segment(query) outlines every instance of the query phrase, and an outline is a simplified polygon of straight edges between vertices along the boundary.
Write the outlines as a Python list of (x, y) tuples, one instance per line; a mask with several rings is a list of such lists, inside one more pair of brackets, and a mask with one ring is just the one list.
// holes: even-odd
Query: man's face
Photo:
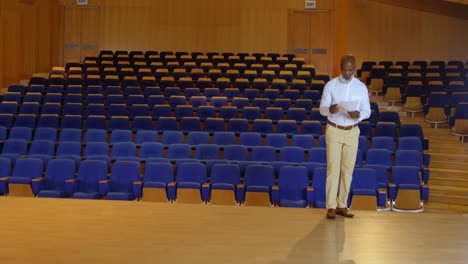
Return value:
[(355, 69), (355, 65), (350, 61), (345, 61), (341, 67), (342, 76), (347, 80), (349, 80), (354, 74)]

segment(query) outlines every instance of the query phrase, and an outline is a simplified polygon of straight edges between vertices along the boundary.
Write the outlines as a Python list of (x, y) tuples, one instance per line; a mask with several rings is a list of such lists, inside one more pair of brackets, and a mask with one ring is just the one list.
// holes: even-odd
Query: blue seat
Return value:
[(257, 89), (244, 89), (243, 92), (243, 97), (247, 98), (251, 101), (252, 101), (256, 98), (260, 98), (260, 91)]
[(81, 143), (76, 141), (74, 142), (69, 141), (59, 142), (56, 153), (56, 158), (65, 159), (69, 159), (74, 161), (76, 168), (78, 168), (81, 162), (81, 156), (82, 148)]
[(84, 153), (83, 158), (89, 160), (101, 160), (106, 162), (108, 168), (110, 168), (110, 164), (109, 147), (107, 143), (105, 142), (91, 142), (86, 144), (86, 147)]
[(230, 163), (235, 163), (239, 165), (242, 173), (245, 170), (246, 166), (250, 164), (250, 161), (248, 161), (248, 149), (246, 146), (240, 145), (224, 145), (223, 148), (223, 160), (225, 160), (229, 162)]
[(271, 146), (279, 150), (280, 149), (288, 146), (288, 138), (286, 134), (282, 133), (277, 133), (273, 134), (267, 134), (265, 138), (265, 145), (267, 146)]
[(180, 131), (164, 131), (162, 135), (161, 142), (164, 145), (168, 146), (172, 144), (180, 144), (184, 143), (184, 136), (182, 132)]
[(270, 119), (256, 119), (253, 121), (252, 128), (252, 132), (257, 132), (263, 134), (274, 133), (273, 128), (273, 121)]
[(257, 132), (244, 132), (240, 134), (239, 139), (239, 145), (243, 145), (249, 147), (257, 146), (261, 146), (263, 145), (262, 141), (261, 134)]
[(283, 166), (280, 170), (278, 180), (278, 189), (273, 189), (272, 196), (274, 197), (273, 201), (281, 207), (301, 207), (303, 208), (313, 204), (313, 188), (309, 184), (308, 171), (306, 167), (302, 166)]
[(54, 142), (57, 141), (57, 129), (46, 127), (39, 127), (41, 128), (37, 128), (34, 134), (34, 140), (49, 140)]
[[(264, 114), (264, 118), (272, 120), (272, 122), (276, 124), (278, 121), (283, 119), (284, 117), (284, 112), (282, 108), (278, 107), (267, 107), (265, 110)], [(256, 119), (259, 120), (261, 119)], [(255, 120), (254, 121), (255, 123)]]
[(291, 142), (291, 146), (300, 147), (307, 150), (312, 148), (315, 147), (314, 142), (314, 136), (309, 134), (302, 134), (298, 135), (293, 135), (292, 138)]
[(295, 102), (295, 107), (298, 108), (302, 108), (306, 110), (306, 111), (310, 111), (313, 108), (314, 104), (312, 100), (310, 99), (297, 99)]
[(79, 165), (77, 176), (75, 180), (70, 180), (65, 183), (65, 188), (69, 195), (72, 195), (73, 198), (80, 199), (99, 199), (103, 197), (99, 191), (99, 182), (107, 180), (107, 169), (105, 161), (93, 160), (85, 160)]
[(3, 102), (1, 103), (0, 104), (0, 113), (5, 114), (9, 114), (16, 115), (18, 112), (18, 104), (15, 102)]
[(367, 139), (371, 139), (373, 137), (372, 126), (369, 122), (360, 122), (358, 125), (358, 126), (360, 130), (360, 136), (363, 136), (367, 138)]
[[(39, 114), (41, 105), (39, 103), (35, 102), (26, 102), (20, 106), (19, 113), (20, 114), (28, 114), (37, 115)], [(5, 95), (4, 96), (5, 98)]]
[(366, 165), (380, 165), (385, 166), (388, 170), (393, 166), (392, 153), (391, 151), (384, 149), (369, 149), (366, 156)]
[(31, 196), (38, 193), (33, 193), (32, 184), (32, 179), (38, 179), (42, 178), (43, 170), (43, 165), (42, 160), (34, 158), (18, 158), (15, 163), (11, 163), (13, 169), (10, 177), (6, 177), (0, 178), (0, 192), (4, 194), (7, 193), (11, 196)]
[(1, 126), (0, 124), (0, 142), (2, 142), (6, 140), (7, 138), (7, 128), (5, 126)]
[(146, 162), (168, 162), (169, 160), (164, 157), (164, 148), (162, 144), (158, 142), (145, 142), (141, 144), (139, 155), (138, 157), (140, 161)]
[(202, 186), (207, 183), (207, 177), (205, 165), (198, 163), (183, 163), (177, 166), (175, 184), (169, 185), (168, 193), (175, 193), (176, 201), (179, 203), (200, 203), (208, 199), (208, 193), (206, 189), (202, 189)]
[(186, 144), (176, 143), (177, 144), (173, 144), (169, 145), (167, 153), (167, 158), (172, 161), (183, 160), (191, 160), (192, 158), (192, 151), (190, 145)]
[(129, 116), (131, 119), (135, 119), (137, 117), (148, 117), (149, 115), (149, 108), (147, 104), (143, 103), (141, 104), (134, 104), (130, 107)]
[(212, 133), (219, 132), (223, 132), (224, 130), (224, 125), (225, 123), (223, 119), (222, 118), (218, 118), (210, 117), (205, 120), (204, 125), (203, 127), (206, 132)]
[(419, 137), (422, 143), (423, 149), (423, 150), (427, 150), (429, 147), (429, 143), (428, 139), (425, 139), (421, 125), (417, 124), (402, 124), (400, 127), (400, 138), (407, 137), (411, 137), (416, 136), (414, 137)]
[(11, 114), (0, 114), (0, 126), (7, 128), (11, 128), (13, 124), (13, 120), (14, 116)]
[(274, 201), (272, 195), (272, 189), (275, 184), (275, 176), (274, 169), (271, 165), (252, 164), (245, 167), (244, 182), (244, 190), (241, 189), (242, 193), (241, 197), (244, 205), (251, 206), (271, 206)]
[(82, 116), (80, 115), (66, 115), (62, 118), (60, 126), (61, 129), (73, 128), (74, 129), (80, 129), (80, 131), (83, 127)]
[(378, 122), (375, 129), (375, 135), (373, 136), (384, 136), (394, 138), (392, 139), (396, 140), (398, 136), (398, 131), (396, 125), (392, 122)]
[(319, 167), (326, 167), (327, 161), (326, 148), (322, 147), (315, 147), (317, 148), (313, 148), (309, 149), (307, 162), (304, 163), (303, 166), (307, 167), (309, 171), (310, 174), (313, 174), (316, 168)]
[(223, 131), (219, 132), (215, 132), (213, 135), (213, 144), (222, 145), (235, 145), (236, 143), (236, 138), (234, 132), (226, 132)]
[(148, 116), (138, 116), (134, 118), (132, 122), (132, 131), (135, 132), (141, 131), (144, 130), (149, 130), (149, 131), (153, 130), (153, 127), (152, 118)]
[(228, 123), (228, 130), (237, 134), (245, 132), (248, 132), (248, 120), (244, 118), (232, 118), (234, 119), (230, 119)]
[(207, 200), (210, 201), (210, 204), (221, 205), (233, 205), (237, 202), (243, 199), (241, 190), (240, 169), (238, 165), (234, 164), (215, 164), (212, 168), (210, 176), (210, 185), (204, 185), (203, 187), (208, 189), (208, 195)]
[(85, 128), (86, 130), (93, 129), (98, 129), (105, 130), (106, 128), (106, 118), (103, 116), (89, 116), (86, 120)]
[(305, 120), (307, 119), (307, 113), (305, 109), (303, 108), (295, 108), (292, 107), (288, 109), (287, 112), (286, 118), (292, 120), (296, 121), (297, 123), (301, 123)]
[(209, 118), (215, 118), (216, 116), (216, 110), (213, 106), (201, 105), (197, 110), (197, 115), (200, 119), (201, 120), (205, 120)]
[(31, 128), (31, 129), (36, 127), (36, 123), (37, 117), (36, 115), (25, 114), (21, 114), (16, 116), (14, 124), (14, 127), (20, 127)]
[(233, 118), (238, 118), (239, 114), (239, 109), (238, 111), (237, 107), (231, 106), (222, 106), (219, 111), (219, 118), (221, 118), (227, 121)]
[(208, 144), (210, 143), (209, 134), (208, 132), (200, 131), (192, 131), (188, 133), (187, 141), (187, 145), (188, 144), (193, 146), (203, 144)]
[(427, 201), (429, 197), (429, 187), (421, 183), (420, 176), (420, 171), (417, 167), (399, 166), (394, 166), (392, 169), (392, 182), (389, 188), (389, 197), (392, 201), (392, 210), (399, 211), (423, 211), (423, 201)]
[(196, 108), (203, 106), (206, 106), (207, 102), (207, 98), (205, 96), (201, 96), (199, 95), (197, 96), (191, 96), (189, 100), (191, 105)]
[(242, 113), (241, 117), (246, 119), (250, 121), (252, 121), (255, 119), (261, 118), (261, 112), (259, 107), (244, 107), (243, 111), (242, 109)]
[(50, 159), (54, 156), (55, 156), (55, 141), (45, 140), (33, 140), (28, 153), (28, 157), (33, 158), (40, 158), (43, 162), (44, 168), (47, 168), (47, 165)]
[(272, 102), (279, 98), (280, 98), (280, 90), (276, 89), (265, 89), (263, 92), (263, 98), (265, 98), (269, 99), (270, 102)]
[(273, 163), (273, 165), (275, 169), (275, 173), (279, 173), (281, 167), (285, 166), (294, 165), (303, 165), (301, 164), (305, 162), (305, 149), (304, 149), (300, 147), (288, 146), (280, 149), (280, 152), (279, 161)]
[(179, 120), (183, 118), (184, 117), (193, 117), (194, 113), (194, 110), (192, 106), (190, 105), (177, 105), (175, 108), (174, 112), (174, 116)]
[(176, 119), (175, 117), (165, 116), (163, 117), (161, 117), (157, 120), (155, 130), (161, 133), (161, 132), (166, 131), (176, 131), (177, 129), (177, 124)]
[(40, 114), (37, 124), (37, 128), (41, 128), (45, 127), (49, 128), (53, 128), (57, 129), (59, 126), (59, 116), (56, 114), (42, 114), (41, 116)]
[(276, 154), (276, 150), (274, 147), (268, 146), (254, 146), (253, 148), (252, 146), (251, 161), (253, 162), (265, 164), (272, 164), (272, 163), (277, 161)]
[(62, 116), (62, 108), (61, 104), (57, 103), (46, 103), (42, 105), (41, 111), (40, 113), (41, 115), (52, 114), (60, 116)]
[(121, 142), (133, 142), (132, 137), (132, 132), (129, 130), (125, 130), (115, 129), (117, 130), (113, 130), (111, 134), (109, 144), (113, 144)]
[(112, 116), (109, 120), (108, 127), (108, 131), (111, 132), (114, 130), (128, 130), (130, 129), (129, 124), (129, 120), (128, 116)]
[(240, 97), (234, 97), (232, 100), (231, 105), (239, 109), (244, 109), (249, 106), (250, 102), (249, 102), (248, 98)]
[(376, 136), (372, 138), (372, 142), (371, 147), (373, 149), (385, 149), (390, 151), (393, 152), (395, 151), (395, 143), (393, 138), (392, 137), (384, 136)]
[(111, 200), (134, 200), (139, 193), (140, 188), (141, 190), (140, 173), (140, 164), (135, 161), (121, 160), (117, 160), (113, 165), (109, 179), (100, 182), (100, 191), (101, 195), (106, 196), (106, 199)]
[(395, 153), (395, 166), (415, 166), (417, 167), (422, 171), (421, 180), (427, 183), (429, 181), (430, 173), (429, 169), (424, 167), (424, 161), (423, 157), (424, 157), (421, 152), (414, 150), (397, 150)]
[(22, 139), (27, 141), (31, 141), (32, 139), (32, 128), (30, 127), (12, 127), (9, 134), (9, 139)]
[(283, 111), (287, 111), (291, 106), (291, 99), (287, 98), (278, 98), (274, 100), (273, 105), (275, 107), (280, 107)]
[(401, 124), (400, 119), (398, 112), (390, 111), (384, 111), (379, 113), (379, 122), (393, 122), (398, 127), (400, 127)]
[(17, 159), (27, 154), (28, 146), (28, 144), (26, 140), (22, 139), (9, 139), (3, 142), (2, 155), (1, 153), (0, 157), (5, 158), (9, 158), (12, 163), (12, 165), (14, 165), (16, 160)]
[(179, 130), (183, 132), (187, 133), (191, 131), (201, 131), (200, 124), (200, 119), (197, 117), (183, 117), (180, 122), (180, 125)]
[(135, 143), (131, 142), (117, 142), (112, 145), (111, 154), (111, 160), (115, 161), (118, 160), (124, 160), (137, 161), (138, 159), (136, 155), (136, 147)]
[(306, 135), (311, 135), (317, 138), (322, 135), (323, 135), (323, 131), (322, 124), (319, 122), (321, 121), (305, 120), (307, 121), (303, 121), (301, 125), (300, 133)]
[(136, 133), (135, 143), (136, 145), (140, 145), (146, 142), (157, 142), (158, 138), (158, 134), (157, 131), (147, 130), (138, 130)]
[(65, 103), (63, 106), (63, 115), (82, 115), (83, 113), (83, 105), (80, 103)]
[(67, 180), (75, 179), (75, 164), (72, 160), (64, 159), (55, 159), (49, 161), (44, 178), (40, 178), (40, 180), (33, 180), (32, 183), (33, 193), (37, 193), (37, 197), (58, 198), (66, 198), (68, 195), (65, 190), (65, 185)]
[(312, 179), (313, 195), (313, 207), (318, 208), (326, 208), (326, 185), (327, 171), (326, 167), (316, 167), (312, 173), (313, 175)]
[(145, 169), (144, 174), (142, 180), (142, 190), (141, 196), (143, 201), (167, 202), (167, 201), (175, 199), (177, 197), (169, 197), (167, 191), (168, 185), (174, 181), (174, 177), (173, 170), (171, 164), (167, 163), (155, 162), (150, 162), (145, 164)]
[(257, 107), (258, 107), (262, 110), (266, 110), (265, 109), (270, 106), (270, 100), (267, 98), (260, 98), (256, 97), (258, 98), (254, 98), (252, 105), (252, 106)]
[(83, 141), (85, 144), (93, 142), (107, 142), (107, 134), (106, 130), (100, 129), (90, 129), (88, 130), (87, 130)]
[[(203, 143), (205, 144), (200, 144), (196, 146), (196, 148), (194, 158), (198, 160), (205, 161), (207, 167), (209, 161), (219, 160), (220, 159), (219, 150), (219, 146), (215, 144)], [(211, 170), (211, 165), (210, 168)]]
[(387, 194), (386, 190), (380, 189), (379, 188), (377, 176), (375, 170), (368, 168), (355, 168), (353, 174), (352, 183), (351, 183), (349, 199), (348, 206), (355, 210), (375, 210), (386, 206), (386, 200)]

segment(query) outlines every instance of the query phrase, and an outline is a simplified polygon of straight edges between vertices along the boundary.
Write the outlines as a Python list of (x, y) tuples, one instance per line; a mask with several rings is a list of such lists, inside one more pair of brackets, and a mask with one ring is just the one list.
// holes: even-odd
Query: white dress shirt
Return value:
[[(367, 87), (359, 80), (353, 77), (348, 80), (344, 79), (341, 74), (339, 77), (335, 77), (326, 84), (322, 94), (320, 106), (320, 112), (323, 116), (327, 116), (329, 121), (342, 126), (350, 126), (370, 117), (371, 112)], [(329, 107), (334, 104), (338, 104), (348, 102), (357, 102), (355, 109), (346, 109), (352, 111), (359, 111), (360, 115), (359, 119), (354, 119), (350, 117), (346, 110), (340, 107), (338, 112), (334, 114), (329, 113)]]

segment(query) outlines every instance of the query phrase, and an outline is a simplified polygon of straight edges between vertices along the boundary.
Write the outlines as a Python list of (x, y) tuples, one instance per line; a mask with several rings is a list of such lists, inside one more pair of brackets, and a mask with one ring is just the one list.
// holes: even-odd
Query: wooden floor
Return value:
[(357, 212), (355, 219), (346, 219), (339, 217), (335, 220), (325, 220), (325, 210), (201, 205), (165, 204), (158, 203), (29, 198), (0, 197), (0, 264), (16, 263), (68, 263), (131, 263), (135, 264), (152, 263), (253, 263), (257, 264), (326, 263), (466, 263), (468, 256), (468, 214), (455, 214), (372, 212)]

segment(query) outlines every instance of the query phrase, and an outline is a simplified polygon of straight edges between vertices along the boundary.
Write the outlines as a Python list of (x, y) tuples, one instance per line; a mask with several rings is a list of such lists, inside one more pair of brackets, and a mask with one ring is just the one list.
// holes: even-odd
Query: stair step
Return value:
[(458, 205), (439, 203), (438, 203), (430, 201), (424, 204), (424, 212), (441, 213), (468, 213), (468, 206)]
[(440, 203), (452, 205), (459, 205), (468, 206), (468, 200), (466, 196), (451, 195), (443, 194), (432, 193), (432, 191), (431, 190), (429, 198), (429, 202)]
[(468, 155), (468, 148), (464, 148), (459, 146), (455, 147), (456, 146), (434, 146), (431, 141), (430, 144), (430, 148), (428, 152), (427, 153), (441, 154), (446, 153), (457, 154)]
[(468, 162), (468, 155), (454, 154), (436, 153), (429, 152), (427, 153), (431, 154), (431, 162), (434, 161), (455, 162)]
[(466, 170), (468, 169), (468, 165), (465, 163), (461, 162), (457, 162), (439, 161), (435, 161), (431, 160), (430, 168), (451, 169), (462, 170)]
[(447, 193), (448, 195), (463, 196), (467, 198), (468, 198), (468, 188), (461, 187), (455, 186), (436, 186), (430, 185), (430, 192), (436, 194), (440, 194)]

